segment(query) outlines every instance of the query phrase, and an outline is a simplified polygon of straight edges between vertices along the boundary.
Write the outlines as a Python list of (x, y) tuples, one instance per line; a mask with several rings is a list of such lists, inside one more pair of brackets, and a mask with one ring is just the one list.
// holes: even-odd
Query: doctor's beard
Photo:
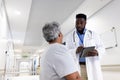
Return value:
[(80, 34), (84, 34), (84, 30), (85, 28), (82, 29), (78, 28), (77, 29), (77, 30)]

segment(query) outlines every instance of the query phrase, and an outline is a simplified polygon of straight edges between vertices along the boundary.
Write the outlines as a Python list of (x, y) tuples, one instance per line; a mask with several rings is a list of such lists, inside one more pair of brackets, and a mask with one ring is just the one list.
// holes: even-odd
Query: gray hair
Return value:
[(58, 36), (61, 31), (60, 32), (59, 24), (57, 22), (53, 22), (51, 23), (46, 23), (43, 27), (42, 29), (43, 35), (46, 41), (49, 42), (54, 41)]

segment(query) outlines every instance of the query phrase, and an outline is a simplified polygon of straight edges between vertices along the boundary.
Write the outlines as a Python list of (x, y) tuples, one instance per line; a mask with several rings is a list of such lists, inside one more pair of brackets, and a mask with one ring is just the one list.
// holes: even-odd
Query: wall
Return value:
[(1, 66), (0, 64), (0, 69), (3, 69), (5, 66), (5, 52), (7, 48), (7, 39), (6, 41), (7, 36), (6, 31), (7, 33), (7, 26), (5, 13), (3, 4), (1, 2), (0, 7), (0, 62)]
[(3, 0), (0, 0), (0, 6), (2, 1)]
[(120, 15), (120, 10), (119, 6), (120, 4), (120, 0), (114, 0), (114, 1), (104, 8), (98, 12), (89, 19), (87, 24), (87, 28), (88, 28), (92, 29), (100, 34), (106, 32), (106, 31), (112, 29), (110, 28), (114, 27), (116, 28), (118, 47), (116, 47), (109, 49), (106, 50), (106, 54), (102, 59), (102, 65), (120, 65), (120, 61), (119, 59), (120, 53), (120, 49), (119, 51), (120, 47), (120, 35), (119, 37), (120, 31), (120, 18), (119, 13)]
[[(101, 34), (109, 30), (113, 27), (117, 28), (116, 29), (117, 45), (119, 46), (111, 48), (106, 50), (106, 55), (104, 55), (101, 61), (102, 68), (104, 80), (111, 80), (115, 79), (116, 80), (120, 80), (120, 76), (119, 78), (120, 72), (120, 58), (119, 60), (120, 52), (120, 35), (119, 37), (120, 31), (120, 18), (119, 13), (120, 15), (120, 10), (119, 6), (120, 4), (120, 0), (113, 0), (111, 3), (104, 8), (102, 9), (94, 15), (89, 19), (87, 24), (87, 28), (91, 29), (99, 33), (100, 34)], [(111, 36), (110, 34), (108, 37)]]
[(5, 7), (3, 2), (1, 2), (0, 7), (0, 73), (2, 73), (7, 70), (13, 68), (14, 60), (14, 58), (13, 45), (11, 33), (8, 22), (7, 18), (6, 14), (7, 16), (6, 12)]

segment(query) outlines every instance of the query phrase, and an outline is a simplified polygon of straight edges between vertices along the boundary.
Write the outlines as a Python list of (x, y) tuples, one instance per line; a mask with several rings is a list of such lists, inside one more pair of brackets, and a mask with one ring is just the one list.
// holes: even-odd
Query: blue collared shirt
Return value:
[[(83, 45), (84, 37), (86, 29), (84, 29), (83, 34), (80, 34), (77, 30), (77, 34), (79, 38), (79, 45)], [(85, 58), (79, 58), (79, 62), (85, 62)]]

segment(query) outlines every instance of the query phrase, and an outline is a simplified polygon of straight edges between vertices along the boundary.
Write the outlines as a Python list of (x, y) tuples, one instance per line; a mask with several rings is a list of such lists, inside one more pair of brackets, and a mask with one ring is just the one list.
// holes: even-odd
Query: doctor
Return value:
[[(72, 32), (70, 33), (66, 39), (66, 45), (69, 49), (69, 50), (72, 54), (77, 65), (79, 66), (80, 63), (80, 69), (82, 80), (103, 80), (103, 78), (100, 64), (100, 60), (101, 56), (105, 53), (105, 49), (101, 41), (99, 36), (94, 32), (90, 30), (88, 30), (85, 28), (86, 24), (87, 16), (84, 14), (77, 14), (76, 17), (76, 27), (75, 25), (76, 29)], [(95, 49), (92, 51), (88, 52), (88, 56), (84, 58), (79, 58), (79, 54), (82, 48), (85, 47), (89, 47), (91, 46), (95, 46)]]

